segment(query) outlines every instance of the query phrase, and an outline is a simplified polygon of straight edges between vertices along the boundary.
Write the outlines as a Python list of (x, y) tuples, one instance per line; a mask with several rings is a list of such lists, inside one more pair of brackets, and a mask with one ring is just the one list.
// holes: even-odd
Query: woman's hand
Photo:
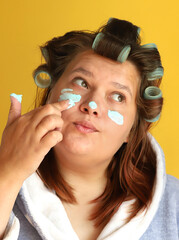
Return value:
[(8, 121), (3, 133), (2, 138), (0, 149), (0, 174), (2, 178), (16, 179), (22, 181), (22, 182), (38, 168), (44, 157), (52, 147), (62, 140), (63, 137), (60, 131), (62, 127), (63, 123), (61, 116), (61, 112), (69, 106), (68, 101), (64, 101), (46, 105), (38, 108), (26, 114), (21, 116), (21, 103), (17, 101), (17, 99), (11, 96), (11, 107), (9, 112)]

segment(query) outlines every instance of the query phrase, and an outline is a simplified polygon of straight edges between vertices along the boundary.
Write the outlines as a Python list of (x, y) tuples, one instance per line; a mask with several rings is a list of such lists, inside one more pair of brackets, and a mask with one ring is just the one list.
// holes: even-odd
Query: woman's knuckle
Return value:
[(51, 115), (49, 116), (47, 116), (45, 120), (46, 120), (47, 124), (53, 124), (55, 121), (54, 117)]
[(50, 113), (52, 112), (53, 108), (51, 104), (46, 104), (44, 107), (45, 110)]
[(51, 134), (53, 138), (59, 138), (60, 137), (60, 133), (57, 131), (52, 131)]

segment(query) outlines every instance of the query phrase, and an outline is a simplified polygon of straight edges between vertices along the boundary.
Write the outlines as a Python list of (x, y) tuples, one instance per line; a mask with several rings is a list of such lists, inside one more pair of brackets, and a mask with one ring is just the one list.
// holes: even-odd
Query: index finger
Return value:
[(69, 106), (69, 100), (64, 100), (57, 102), (51, 104), (59, 110), (62, 111), (66, 110)]

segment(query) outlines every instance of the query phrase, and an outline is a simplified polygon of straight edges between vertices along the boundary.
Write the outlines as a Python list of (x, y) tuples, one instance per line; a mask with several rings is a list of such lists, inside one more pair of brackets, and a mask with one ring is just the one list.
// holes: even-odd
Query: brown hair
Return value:
[[(123, 47), (127, 45), (131, 45), (131, 50), (128, 58), (137, 68), (141, 76), (141, 80), (136, 100), (137, 108), (137, 113), (135, 121), (129, 135), (128, 143), (124, 143), (115, 154), (107, 169), (107, 185), (102, 195), (92, 201), (97, 203), (95, 208), (89, 219), (94, 221), (96, 226), (103, 224), (107, 224), (111, 218), (117, 211), (124, 200), (135, 199), (134, 203), (131, 205), (130, 214), (126, 222), (130, 221), (139, 211), (146, 209), (149, 205), (152, 199), (152, 194), (156, 172), (156, 155), (148, 138), (147, 133), (152, 123), (145, 121), (156, 117), (161, 111), (163, 102), (163, 98), (152, 100), (146, 100), (143, 96), (144, 90), (149, 86), (160, 86), (160, 79), (151, 82), (147, 80), (148, 73), (153, 72), (157, 67), (162, 67), (159, 53), (156, 48), (145, 48), (141, 47), (141, 43), (138, 31), (139, 28), (131, 23), (123, 20), (113, 19), (108, 23), (95, 32), (83, 31), (74, 31), (66, 33), (64, 36), (53, 39), (41, 47), (42, 53), (46, 61), (46, 63), (39, 66), (34, 72), (35, 73), (40, 70), (45, 70), (51, 75), (52, 79), (51, 86), (43, 91), (41, 102), (37, 105), (44, 105), (51, 90), (65, 70), (70, 61), (79, 53), (91, 49), (92, 44), (96, 36), (99, 32), (103, 32), (104, 36), (94, 51), (98, 54), (111, 59), (116, 60)], [(62, 177), (58, 171), (54, 155), (52, 149), (45, 157), (38, 170), (38, 173), (48, 188), (55, 190), (60, 199), (67, 202), (73, 203), (77, 202), (73, 194), (73, 190), (69, 185)]]

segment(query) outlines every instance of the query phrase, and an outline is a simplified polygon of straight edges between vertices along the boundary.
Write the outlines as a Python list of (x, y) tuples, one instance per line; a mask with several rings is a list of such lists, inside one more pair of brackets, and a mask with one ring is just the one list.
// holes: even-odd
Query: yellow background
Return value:
[(114, 17), (131, 21), (142, 28), (143, 43), (147, 43), (152, 42), (156, 43), (161, 54), (163, 63), (165, 70), (162, 87), (163, 94), (165, 98), (164, 107), (161, 119), (157, 125), (152, 131), (153, 134), (160, 144), (165, 152), (167, 172), (179, 178), (179, 142), (178, 138), (179, 132), (179, 98), (178, 94), (179, 88), (179, 45), (179, 0), (173, 0), (168, 1), (160, 0), (152, 0), (148, 1), (138, 0), (93, 0), (89, 1), (81, 0), (62, 1), (58, 0), (0, 0), (0, 92), (1, 96), (0, 107), (0, 136), (1, 136), (7, 117), (10, 103), (9, 94), (13, 92), (19, 94), (23, 94), (23, 102), (22, 112), (24, 113), (30, 110), (33, 104), (36, 88), (31, 75), (34, 68), (40, 64), (41, 60), (40, 52), (38, 46), (55, 36), (58, 36), (70, 30), (84, 30), (88, 29), (92, 30), (96, 29), (110, 17)]

